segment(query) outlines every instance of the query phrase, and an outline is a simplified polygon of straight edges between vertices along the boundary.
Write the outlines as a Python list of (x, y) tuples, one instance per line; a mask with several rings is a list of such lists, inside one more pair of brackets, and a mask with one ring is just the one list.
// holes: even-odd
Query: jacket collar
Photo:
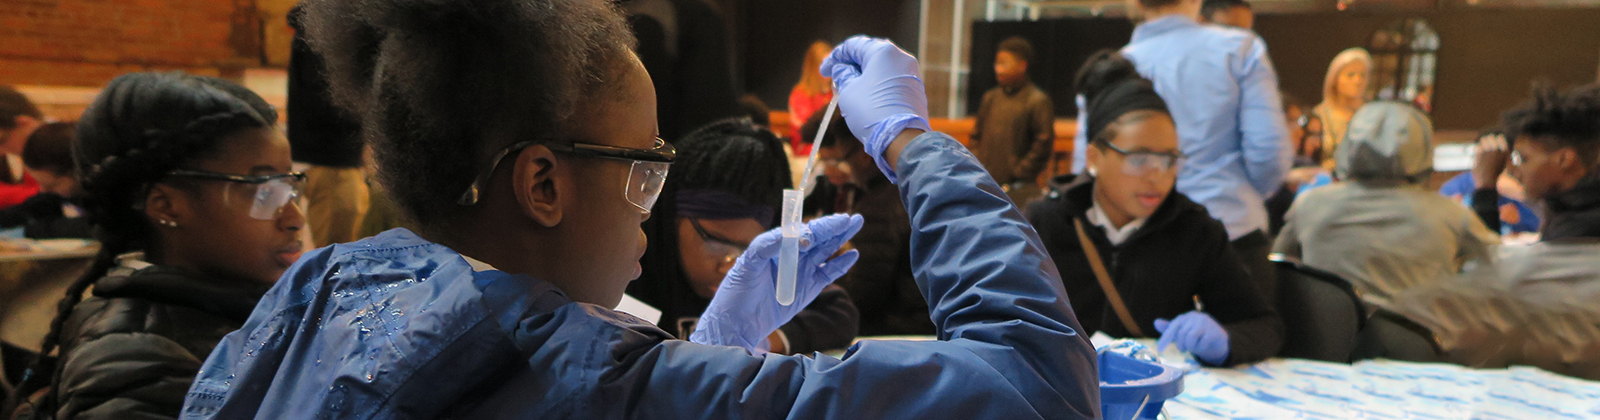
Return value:
[(1549, 197), (1544, 200), (1549, 217), (1541, 233), (1542, 240), (1555, 240), (1579, 237), (1600, 238), (1600, 170), (1595, 170), (1581, 180), (1572, 188)]
[[(1093, 194), (1094, 178), (1089, 176), (1063, 175), (1052, 180), (1053, 186), (1060, 186), (1050, 194), (1050, 198), (1061, 201), (1069, 219), (1086, 219), (1089, 210), (1093, 204)], [(1161, 229), (1175, 222), (1185, 211), (1189, 211), (1198, 206), (1174, 189), (1150, 217), (1146, 218), (1144, 224), (1123, 243), (1126, 244), (1150, 233)]]
[(94, 283), (93, 296), (105, 298), (134, 298), (197, 309), (242, 323), (247, 320), (256, 305), (271, 285), (241, 279), (210, 277), (189, 269), (163, 265), (131, 264), (125, 259), (122, 266)]
[(1134, 30), (1130, 43), (1137, 43), (1149, 38), (1156, 37), (1179, 29), (1191, 27), (1196, 27), (1201, 25), (1189, 17), (1182, 15), (1171, 15), (1164, 17), (1149, 21), (1139, 25)]

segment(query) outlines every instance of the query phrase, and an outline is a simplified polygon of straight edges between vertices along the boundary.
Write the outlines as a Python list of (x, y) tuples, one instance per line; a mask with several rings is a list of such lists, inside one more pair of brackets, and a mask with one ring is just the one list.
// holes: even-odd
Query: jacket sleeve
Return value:
[(1030, 148), (1020, 161), (1015, 174), (1016, 180), (1033, 182), (1045, 167), (1052, 152), (1055, 139), (1053, 105), (1051, 98), (1041, 93), (1040, 98), (1029, 106), (1030, 124), (1034, 125), (1030, 131), (1034, 133), (1035, 137), (1031, 139)]
[(1299, 241), (1296, 217), (1296, 208), (1301, 201), (1305, 198), (1296, 199), (1296, 204), (1292, 205), (1284, 217), (1284, 224), (1273, 244), (1272, 252), (1284, 255), (1298, 259), (1301, 258), (1302, 249)]
[(62, 208), (66, 200), (59, 195), (51, 193), (39, 193), (25, 200), (21, 203), (13, 206), (0, 209), (0, 228), (7, 228), (23, 226), (29, 223), (37, 221), (49, 221), (61, 218), (63, 213)]
[(1269, 197), (1276, 192), (1283, 181), (1292, 162), (1292, 151), (1288, 146), (1288, 133), (1278, 88), (1278, 81), (1264, 42), (1258, 37), (1252, 36), (1236, 74), (1241, 96), (1239, 106), (1239, 126), (1242, 136), (1241, 150), (1246, 164), (1246, 173), (1252, 186), (1264, 197)]
[[(1460, 224), (1457, 228), (1458, 236), (1458, 244), (1457, 267), (1471, 261), (1492, 264), (1492, 247), (1500, 243), (1500, 237), (1495, 231), (1491, 231), (1480, 219), (1478, 214), (1474, 211), (1468, 211), (1455, 203), (1447, 202), (1453, 214), (1458, 214), (1457, 218)], [(1495, 202), (1499, 200), (1491, 200)]]
[(155, 334), (116, 333), (102, 336), (79, 343), (67, 355), (58, 380), (58, 408), (55, 418), (68, 419), (176, 419), (183, 404), (186, 393), (202, 361), (174, 341)]
[[(1095, 353), (1072, 313), (1057, 274), (1036, 233), (967, 150), (947, 135), (929, 132), (905, 148), (898, 166), (899, 185), (912, 225), (912, 265), (938, 331), (936, 342), (870, 341), (856, 344), (840, 359), (824, 356), (753, 356), (738, 348), (701, 346), (674, 340), (663, 341), (653, 328), (639, 321), (624, 328), (599, 328), (603, 315), (573, 318), (580, 325), (548, 324), (572, 331), (536, 335), (549, 338), (529, 360), (535, 370), (544, 370), (581, 348), (603, 357), (585, 357), (588, 366), (561, 366), (560, 381), (552, 383), (549, 374), (528, 374), (525, 384), (509, 384), (502, 389), (560, 389), (560, 398), (489, 398), (499, 404), (526, 406), (529, 413), (570, 412), (593, 418), (719, 418), (912, 419), (942, 417), (957, 413), (967, 418), (1004, 419), (1098, 419), (1099, 395)], [(486, 412), (521, 412), (521, 407), (483, 407)]]
[(857, 336), (860, 320), (860, 316), (848, 293), (842, 288), (836, 285), (830, 285), (804, 309), (780, 329), (788, 341), (788, 354), (806, 354), (818, 351), (847, 348)]
[(1499, 208), (1498, 204), (1500, 197), (1498, 190), (1494, 187), (1477, 189), (1472, 192), (1472, 209), (1486, 228), (1492, 232), (1501, 232), (1501, 222)]
[(1284, 332), (1283, 320), (1260, 295), (1230, 244), (1225, 230), (1218, 223), (1217, 228), (1207, 233), (1210, 244), (1205, 247), (1210, 255), (1204, 257), (1201, 261), (1210, 261), (1200, 279), (1199, 295), (1206, 311), (1220, 323), (1229, 336), (1229, 356), (1223, 365), (1233, 365), (1264, 360), (1276, 354), (1281, 348)]
[(809, 106), (805, 97), (805, 93), (797, 88), (791, 90), (787, 103), (788, 116), (790, 129), (791, 133), (787, 133), (798, 137), (802, 126), (807, 122), (809, 114), (802, 116), (802, 110)]

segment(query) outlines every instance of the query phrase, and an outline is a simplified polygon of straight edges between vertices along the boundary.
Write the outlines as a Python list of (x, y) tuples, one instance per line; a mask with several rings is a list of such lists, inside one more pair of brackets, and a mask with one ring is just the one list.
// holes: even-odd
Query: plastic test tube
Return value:
[(821, 141), (837, 110), (838, 97), (836, 94), (825, 112), (824, 117), (813, 142), (813, 146), (798, 189), (786, 189), (783, 193), (781, 228), (782, 239), (780, 249), (776, 291), (776, 301), (782, 305), (787, 306), (794, 303), (799, 254), (800, 241), (805, 232), (805, 226), (801, 220), (803, 200), (812, 183), (817, 158), (816, 149), (820, 147)]
[(778, 280), (776, 290), (776, 298), (779, 303), (785, 306), (791, 305), (794, 301), (799, 254), (800, 239), (804, 225), (800, 222), (801, 213), (800, 209), (803, 198), (802, 190), (786, 189), (783, 193), (782, 226), (781, 231), (782, 236), (778, 269)]

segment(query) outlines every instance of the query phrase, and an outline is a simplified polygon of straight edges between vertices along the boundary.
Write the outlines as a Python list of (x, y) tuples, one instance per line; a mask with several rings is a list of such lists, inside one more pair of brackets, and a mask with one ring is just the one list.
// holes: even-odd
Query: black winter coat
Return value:
[(860, 313), (860, 336), (934, 335), (936, 331), (930, 316), (927, 302), (916, 283), (910, 264), (910, 229), (909, 217), (901, 200), (899, 188), (874, 170), (875, 175), (851, 196), (843, 199), (849, 201), (848, 208), (832, 208), (830, 212), (820, 210), (841, 203), (842, 188), (835, 187), (822, 177), (817, 180), (818, 189), (808, 199), (819, 213), (853, 213), (862, 215), (865, 221), (862, 230), (850, 241), (861, 257), (847, 274), (834, 283), (848, 291)]
[(241, 280), (212, 278), (184, 269), (166, 266), (150, 266), (136, 271), (125, 266), (117, 268), (94, 284), (91, 296), (78, 304), (64, 326), (55, 379), (56, 419), (84, 419), (177, 418), (188, 389), (202, 362), (225, 335), (239, 329), (270, 285)]
[(1112, 246), (1103, 229), (1089, 222), (1086, 216), (1092, 204), (1093, 179), (1086, 177), (1050, 193), (1046, 198), (1029, 206), (1027, 213), (1058, 268), (1073, 309), (1088, 334), (1101, 330), (1114, 337), (1131, 336), (1114, 312), (1091, 269), (1076, 232), (1072, 219), (1080, 220), (1139, 328), (1150, 337), (1159, 336), (1153, 322), (1159, 318), (1171, 319), (1195, 308), (1193, 297), (1198, 295), (1206, 310), (1229, 334), (1231, 351), (1225, 365), (1255, 362), (1273, 356), (1280, 349), (1283, 337), (1283, 322), (1269, 303), (1262, 300), (1231, 247), (1224, 226), (1199, 205), (1174, 190), (1138, 231), (1119, 246)]

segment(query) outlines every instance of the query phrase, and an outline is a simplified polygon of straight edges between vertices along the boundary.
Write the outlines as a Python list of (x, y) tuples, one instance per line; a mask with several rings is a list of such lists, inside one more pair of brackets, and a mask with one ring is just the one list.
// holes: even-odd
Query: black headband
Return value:
[(677, 215), (682, 217), (712, 220), (755, 219), (768, 229), (775, 220), (775, 210), (771, 207), (753, 203), (733, 193), (714, 190), (683, 190), (677, 192), (675, 201)]
[(1105, 88), (1098, 91), (1093, 98), (1089, 98), (1086, 107), (1087, 128), (1085, 132), (1088, 137), (1086, 144), (1100, 135), (1108, 125), (1127, 113), (1142, 110), (1152, 110), (1170, 114), (1166, 103), (1154, 89), (1150, 82), (1141, 78), (1129, 78), (1116, 82)]

